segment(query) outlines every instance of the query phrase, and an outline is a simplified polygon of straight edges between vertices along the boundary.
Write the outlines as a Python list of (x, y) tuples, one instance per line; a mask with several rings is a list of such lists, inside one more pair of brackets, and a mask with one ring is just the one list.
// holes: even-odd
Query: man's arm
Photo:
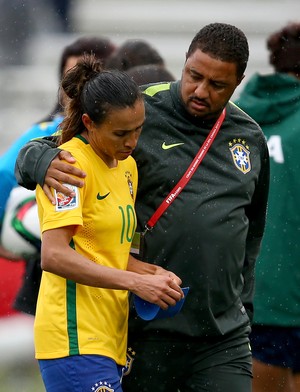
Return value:
[(85, 184), (82, 178), (85, 178), (85, 173), (72, 165), (76, 161), (69, 152), (58, 149), (55, 142), (54, 138), (43, 138), (31, 141), (22, 148), (18, 156), (15, 168), (15, 175), (17, 180), (20, 185), (32, 190), (36, 187), (37, 184), (41, 185), (45, 193), (51, 202), (54, 203), (54, 199), (50, 190), (50, 187), (71, 196), (73, 192), (62, 184), (66, 183), (81, 187)]
[(18, 184), (28, 189), (33, 190), (35, 189), (37, 184), (44, 185), (44, 181), (47, 170), (52, 160), (58, 155), (60, 151), (56, 146), (55, 140), (52, 138), (43, 138), (30, 141), (23, 146), (20, 151), (17, 158), (15, 168), (15, 174)]
[(253, 314), (253, 301), (255, 277), (255, 264), (260, 251), (266, 220), (269, 185), (270, 170), (269, 165), (269, 156), (267, 146), (265, 146), (265, 153), (262, 159), (262, 167), (255, 193), (253, 197), (251, 205), (247, 209), (246, 213), (249, 219), (249, 227), (246, 244), (245, 258), (243, 272), (244, 282), (244, 286), (241, 298), (250, 319), (252, 322)]

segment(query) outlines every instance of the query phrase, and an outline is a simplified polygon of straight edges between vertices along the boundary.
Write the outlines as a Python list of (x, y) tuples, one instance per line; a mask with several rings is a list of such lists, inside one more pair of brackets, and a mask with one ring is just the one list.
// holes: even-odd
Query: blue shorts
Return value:
[(296, 327), (274, 327), (253, 325), (250, 337), (251, 346), (253, 357), (254, 358), (264, 363), (285, 368), (290, 368), (295, 373), (300, 373), (300, 328)]
[(96, 355), (77, 355), (56, 359), (38, 360), (43, 381), (47, 392), (86, 392), (99, 391), (122, 392), (121, 380), (122, 381), (123, 366), (116, 365), (115, 361), (108, 357)]

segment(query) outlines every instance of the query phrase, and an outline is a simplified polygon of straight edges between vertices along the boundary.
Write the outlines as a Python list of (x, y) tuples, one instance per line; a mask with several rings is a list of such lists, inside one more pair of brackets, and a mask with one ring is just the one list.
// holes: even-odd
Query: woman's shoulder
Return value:
[(72, 139), (67, 142), (63, 143), (59, 148), (66, 151), (70, 152), (72, 155), (76, 160), (75, 166), (79, 167), (84, 170), (88, 170), (88, 169), (93, 167), (93, 163), (92, 165), (91, 161), (93, 153), (91, 153), (91, 149), (88, 143), (86, 143), (82, 140), (80, 138), (74, 137)]
[(135, 159), (131, 156), (129, 156), (129, 157), (122, 161), (119, 161), (119, 165), (120, 165), (126, 169), (137, 170), (137, 165)]

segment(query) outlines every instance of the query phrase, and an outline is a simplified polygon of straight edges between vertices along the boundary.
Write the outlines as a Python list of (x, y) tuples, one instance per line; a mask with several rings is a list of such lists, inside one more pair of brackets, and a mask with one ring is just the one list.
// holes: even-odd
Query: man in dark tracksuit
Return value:
[[(172, 318), (144, 322), (132, 311), (129, 326), (129, 344), (131, 357), (135, 356), (129, 375), (123, 378), (124, 391), (154, 391), (175, 392), (196, 391), (251, 392), (251, 355), (248, 338), (252, 313), (254, 265), (260, 248), (265, 222), (269, 177), (268, 151), (265, 139), (259, 127), (251, 118), (228, 100), (242, 79), (248, 58), (248, 45), (244, 34), (233, 26), (217, 23), (205, 27), (196, 35), (189, 48), (181, 80), (176, 82), (157, 84), (143, 87), (146, 105), (146, 120), (134, 156), (139, 168), (139, 187), (136, 204), (139, 231), (143, 231), (149, 219), (186, 171), (225, 106), (226, 114), (223, 123), (204, 159), (185, 187), (160, 218), (152, 230), (146, 233), (143, 253), (137, 257), (163, 267), (161, 273), (174, 272), (190, 290), (181, 313)], [(52, 185), (54, 176), (49, 174), (53, 165), (64, 170), (58, 158), (54, 160), (45, 176), (50, 160), (58, 154), (63, 157), (58, 149), (49, 151), (48, 146), (37, 142), (33, 142), (21, 151), (17, 165), (17, 175), (20, 183), (30, 186), (37, 182)], [(69, 182), (75, 181), (67, 175), (59, 180)]]
[[(157, 264), (176, 273), (190, 290), (181, 313), (172, 319), (163, 319), (147, 322), (130, 317), (129, 342), (136, 354), (131, 375), (123, 380), (124, 386), (130, 384), (129, 392), (135, 382), (144, 390), (151, 390), (148, 379), (144, 379), (145, 369), (149, 370), (149, 374), (161, 374), (161, 380), (156, 390), (176, 391), (175, 386), (187, 382), (190, 373), (205, 374), (203, 385), (210, 385), (217, 376), (217, 365), (223, 366), (232, 360), (236, 361), (236, 373), (242, 372), (241, 368), (247, 369), (247, 363), (250, 359), (248, 344), (249, 322), (252, 313), (253, 269), (263, 233), (268, 185), (268, 155), (265, 139), (256, 123), (232, 103), (226, 105), (226, 117), (216, 138), (202, 163), (187, 185), (150, 232), (146, 233), (143, 260)], [(180, 179), (201, 146), (213, 125), (213, 121), (204, 121), (188, 115), (180, 99), (180, 82), (145, 88), (146, 114), (151, 120), (151, 127), (145, 124), (134, 156), (138, 163), (140, 182), (136, 209), (140, 231), (163, 199)], [(174, 382), (169, 384), (169, 388), (160, 389), (160, 384), (164, 382), (165, 370)], [(216, 380), (215, 387), (207, 390), (217, 391), (220, 380)], [(166, 370), (160, 364), (169, 365)]]

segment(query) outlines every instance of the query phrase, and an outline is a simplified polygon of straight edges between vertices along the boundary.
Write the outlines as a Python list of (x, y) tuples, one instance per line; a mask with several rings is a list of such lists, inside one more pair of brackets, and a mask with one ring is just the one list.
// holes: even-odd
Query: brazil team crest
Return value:
[(233, 141), (229, 142), (229, 148), (235, 165), (241, 172), (245, 174), (248, 173), (251, 169), (250, 153), (249, 148), (245, 140), (239, 139), (233, 139)]
[(90, 389), (94, 392), (114, 392), (114, 389), (112, 388), (110, 383), (106, 382), (103, 382), (101, 381), (97, 383)]
[(126, 355), (126, 363), (123, 369), (123, 376), (124, 376), (128, 375), (131, 371), (132, 366), (134, 359), (136, 353), (135, 352), (131, 347), (128, 347)]

